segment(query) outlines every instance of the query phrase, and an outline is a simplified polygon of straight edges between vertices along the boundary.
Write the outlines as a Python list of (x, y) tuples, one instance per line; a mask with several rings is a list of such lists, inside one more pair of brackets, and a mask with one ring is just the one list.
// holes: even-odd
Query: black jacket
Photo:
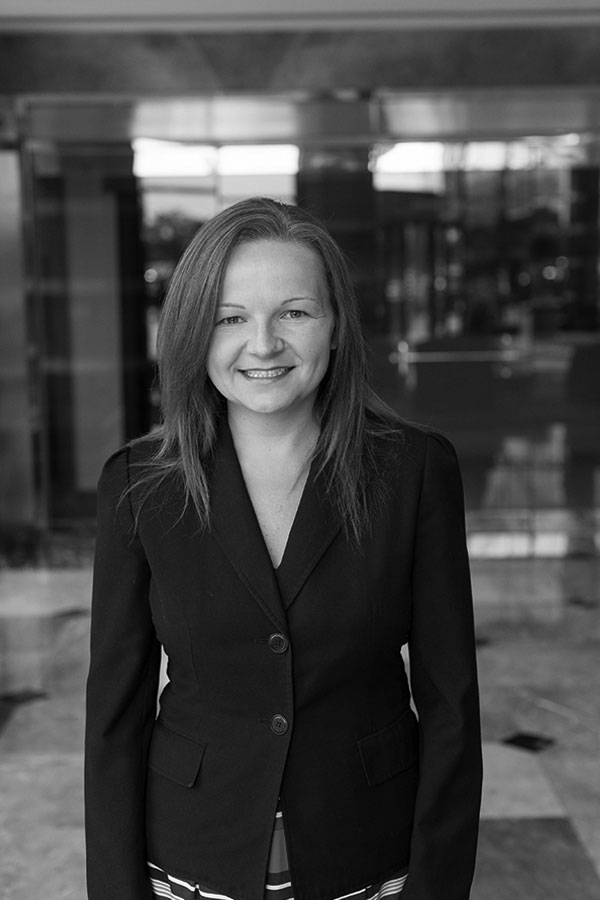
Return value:
[[(178, 877), (197, 880), (234, 900), (262, 900), (274, 814), (280, 794), (295, 900), (329, 900), (383, 879), (409, 864), (405, 900), (467, 900), (473, 873), (481, 786), (481, 751), (472, 608), (460, 474), (452, 445), (440, 435), (406, 424), (380, 463), (388, 494), (359, 550), (349, 542), (312, 469), (278, 571), (274, 571), (247, 493), (229, 430), (223, 426), (211, 480), (212, 518), (210, 530), (201, 530), (191, 503), (183, 513), (182, 489), (167, 481), (142, 508), (137, 533), (132, 526), (137, 489), (118, 502), (151, 451), (146, 441), (124, 448), (108, 459), (99, 483), (99, 525), (94, 580), (86, 745), (86, 820), (89, 900), (149, 900), (146, 858)], [(155, 722), (160, 643), (169, 655), (169, 678)], [(400, 649), (408, 641), (415, 717)]]

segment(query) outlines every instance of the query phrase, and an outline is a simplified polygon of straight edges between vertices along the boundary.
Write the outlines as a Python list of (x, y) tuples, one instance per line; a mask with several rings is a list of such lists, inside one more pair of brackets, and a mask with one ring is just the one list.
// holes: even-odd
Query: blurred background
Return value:
[(258, 193), (298, 203), (322, 218), (351, 261), (360, 300), (374, 386), (406, 418), (440, 427), (456, 443), (463, 467), (481, 671), (486, 770), (481, 850), (473, 899), (600, 898), (600, 585), (600, 6), (597, 0), (343, 0), (307, 0), (295, 8), (286, 0), (172, 0), (168, 7), (153, 0), (0, 0), (0, 791), (7, 801), (0, 813), (0, 897), (19, 900), (41, 893), (50, 900), (82, 897), (81, 738), (96, 481), (105, 456), (158, 422), (159, 402), (154, 373), (156, 322), (166, 285), (180, 253), (199, 225), (224, 206)]

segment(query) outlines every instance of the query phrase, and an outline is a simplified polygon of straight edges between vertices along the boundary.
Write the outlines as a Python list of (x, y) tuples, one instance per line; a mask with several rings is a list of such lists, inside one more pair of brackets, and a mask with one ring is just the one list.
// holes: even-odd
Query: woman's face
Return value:
[(225, 272), (207, 365), (208, 374), (213, 384), (227, 400), (230, 412), (238, 410), (260, 414), (302, 413), (313, 408), (318, 388), (328, 368), (335, 324), (322, 263), (318, 255), (302, 244), (272, 240), (258, 240), (240, 245), (233, 252)]

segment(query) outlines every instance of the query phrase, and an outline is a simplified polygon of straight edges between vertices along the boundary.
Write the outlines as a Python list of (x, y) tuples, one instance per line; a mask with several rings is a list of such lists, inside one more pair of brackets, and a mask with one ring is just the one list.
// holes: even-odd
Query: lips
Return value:
[(294, 367), (273, 367), (275, 368), (263, 369), (243, 369), (239, 371), (247, 378), (259, 380), (270, 380), (278, 378), (288, 373)]

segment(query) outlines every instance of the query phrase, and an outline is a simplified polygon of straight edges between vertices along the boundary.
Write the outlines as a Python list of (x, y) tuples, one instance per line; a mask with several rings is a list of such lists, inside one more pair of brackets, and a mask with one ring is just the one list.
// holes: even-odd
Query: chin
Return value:
[(289, 411), (291, 407), (284, 405), (261, 405), (248, 407), (249, 411), (259, 414), (266, 415), (271, 415)]
[(239, 404), (239, 407), (247, 412), (257, 415), (273, 415), (289, 413), (295, 410), (300, 411), (303, 405), (302, 402), (294, 402), (290, 403), (274, 402), (254, 403), (245, 403)]

